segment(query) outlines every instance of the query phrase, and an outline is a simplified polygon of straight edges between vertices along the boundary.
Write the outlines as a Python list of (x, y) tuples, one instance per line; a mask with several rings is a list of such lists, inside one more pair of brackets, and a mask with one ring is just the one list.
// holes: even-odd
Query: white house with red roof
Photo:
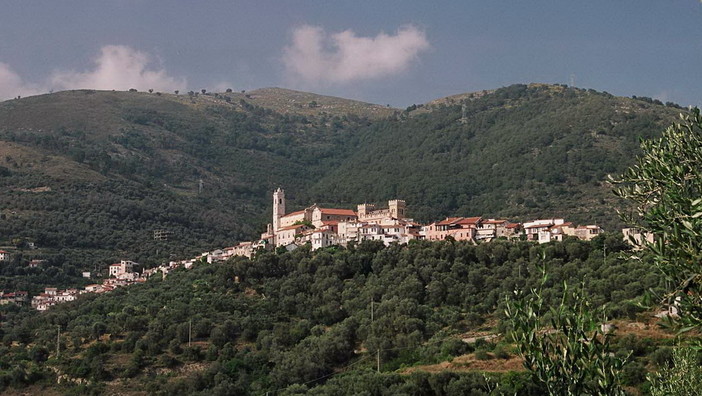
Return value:
[(6, 251), (2, 250), (0, 250), (0, 261), (10, 261), (10, 253)]

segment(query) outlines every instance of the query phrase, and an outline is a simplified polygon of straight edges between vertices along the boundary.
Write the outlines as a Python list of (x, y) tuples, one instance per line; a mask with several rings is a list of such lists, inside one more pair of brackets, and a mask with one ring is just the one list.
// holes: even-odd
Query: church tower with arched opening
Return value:
[(283, 189), (279, 188), (273, 192), (273, 232), (275, 233), (280, 227), (280, 218), (285, 215), (285, 194)]

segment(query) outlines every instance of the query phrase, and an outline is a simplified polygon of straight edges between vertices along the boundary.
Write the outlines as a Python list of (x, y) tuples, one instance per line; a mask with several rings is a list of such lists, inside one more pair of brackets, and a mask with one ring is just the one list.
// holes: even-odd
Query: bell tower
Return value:
[(279, 188), (273, 192), (273, 232), (276, 232), (280, 227), (280, 218), (285, 215), (285, 197), (284, 190)]

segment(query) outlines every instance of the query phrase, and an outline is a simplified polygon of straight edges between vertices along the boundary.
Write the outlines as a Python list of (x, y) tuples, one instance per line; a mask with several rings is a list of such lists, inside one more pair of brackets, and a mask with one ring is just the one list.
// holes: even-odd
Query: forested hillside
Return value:
[[(319, 395), (394, 394), (474, 395), (488, 394), (488, 383), (475, 368), (457, 366), (432, 375), (417, 366), (452, 361), (484, 362), (483, 367), (498, 367), (511, 360), (518, 371), (521, 364), (508, 341), (501, 337), (477, 342), (460, 341), (469, 334), (504, 333), (500, 312), (505, 298), (515, 287), (528, 288), (540, 284), (542, 265), (551, 273), (545, 296), (549, 304), (559, 300), (565, 281), (583, 288), (594, 304), (608, 303), (609, 317), (641, 320), (641, 295), (646, 289), (661, 290), (662, 282), (649, 262), (628, 260), (630, 253), (617, 235), (601, 236), (590, 242), (573, 240), (545, 245), (505, 241), (475, 245), (463, 242), (419, 242), (386, 248), (380, 242), (367, 242), (349, 249), (333, 248), (311, 252), (306, 247), (285, 254), (265, 253), (250, 261), (241, 257), (217, 264), (200, 263), (190, 270), (179, 270), (162, 279), (153, 277), (145, 284), (117, 290), (106, 295), (87, 295), (75, 302), (62, 304), (41, 315), (10, 309), (5, 311), (7, 325), (0, 327), (0, 388), (31, 386), (33, 392), (46, 385), (62, 393), (136, 393), (145, 391), (155, 394)], [(643, 385), (646, 369), (665, 364), (671, 351), (665, 346), (672, 337), (638, 339), (624, 328), (614, 344), (617, 355), (633, 357), (623, 381), (634, 388)], [(501, 384), (500, 394), (541, 395), (544, 391), (531, 384), (526, 375), (496, 371), (487, 377)], [(410, 367), (419, 368), (411, 375), (404, 369)], [(61, 385), (55, 385), (56, 377), (62, 376)]]
[[(617, 98), (605, 93), (548, 85), (517, 85), (492, 91), (453, 97), (400, 111), (365, 103), (277, 89), (222, 94), (70, 91), (0, 102), (0, 248), (10, 249), (16, 262), (1, 269), (0, 287), (10, 288), (47, 285), (47, 273), (24, 270), (29, 258), (46, 258), (52, 270), (51, 279), (74, 279), (80, 269), (93, 269), (123, 258), (149, 265), (253, 238), (264, 229), (270, 214), (270, 191), (279, 185), (287, 191), (291, 210), (317, 203), (352, 208), (358, 203), (400, 198), (408, 202), (411, 217), (423, 222), (454, 215), (504, 216), (516, 221), (542, 216), (561, 216), (577, 222), (596, 222), (613, 231), (618, 226), (605, 174), (621, 172), (638, 150), (638, 139), (658, 134), (681, 110), (645, 99)], [(155, 229), (172, 232), (168, 241), (153, 240)], [(35, 242), (40, 250), (21, 250), (28, 242)], [(16, 275), (33, 274), (30, 282)]]
[(597, 223), (612, 231), (620, 226), (614, 210), (619, 204), (614, 202), (610, 186), (604, 183), (607, 174), (617, 174), (630, 164), (638, 150), (640, 139), (659, 135), (681, 110), (670, 103), (668, 108), (647, 99), (632, 100), (594, 91), (557, 86), (532, 84), (511, 86), (491, 92), (460, 96), (420, 107), (411, 106), (398, 119), (375, 123), (358, 138), (360, 147), (340, 166), (314, 186), (311, 195), (351, 202), (377, 201), (390, 197), (401, 197), (411, 205), (413, 215), (420, 219), (438, 219), (448, 215), (470, 216), (474, 215), (497, 216), (526, 220), (541, 216), (566, 218), (583, 223)]
[[(3, 225), (0, 229), (0, 246), (22, 246), (25, 241), (36, 242), (41, 251), (16, 251), (15, 258), (41, 256), (64, 272), (71, 272), (73, 267), (92, 268), (121, 259), (129, 259), (148, 265), (170, 259), (186, 257), (210, 248), (230, 245), (239, 240), (251, 238), (265, 229), (269, 190), (283, 184), (292, 196), (308, 187), (329, 169), (337, 167), (345, 157), (342, 143), (346, 136), (367, 125), (369, 121), (353, 115), (346, 117), (285, 115), (253, 105), (242, 99), (234, 103), (229, 96), (162, 95), (132, 92), (71, 91), (0, 103), (0, 209)], [(167, 230), (172, 234), (168, 241), (153, 240), (154, 230)]]

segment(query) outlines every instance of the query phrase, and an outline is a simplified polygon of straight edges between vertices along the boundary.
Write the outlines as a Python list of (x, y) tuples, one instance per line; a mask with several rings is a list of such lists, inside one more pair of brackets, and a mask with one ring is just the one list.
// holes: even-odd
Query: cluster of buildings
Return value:
[[(272, 250), (278, 248), (293, 250), (308, 243), (313, 250), (335, 245), (345, 246), (369, 240), (381, 241), (387, 245), (394, 243), (406, 243), (412, 240), (423, 240), (490, 241), (498, 238), (521, 239), (543, 243), (563, 240), (567, 235), (588, 241), (604, 231), (597, 225), (577, 226), (560, 218), (541, 219), (523, 223), (517, 223), (502, 219), (475, 217), (451, 217), (425, 225), (420, 224), (407, 217), (406, 203), (402, 200), (389, 200), (386, 208), (378, 208), (370, 204), (359, 204), (356, 211), (350, 209), (324, 208), (315, 204), (303, 210), (286, 214), (285, 192), (279, 188), (273, 194), (273, 215), (272, 222), (258, 240), (240, 243), (235, 246), (202, 253), (194, 258), (171, 262), (137, 273), (133, 268), (139, 264), (126, 260), (110, 265), (108, 271), (109, 276), (100, 284), (87, 285), (83, 290), (48, 288), (41, 294), (31, 299), (31, 306), (41, 312), (53, 305), (74, 300), (81, 294), (108, 292), (118, 287), (144, 282), (151, 276), (160, 272), (164, 277), (171, 271), (178, 268), (190, 269), (195, 263), (211, 263), (225, 261), (234, 256), (252, 257), (258, 249)], [(0, 293), (0, 304), (14, 303), (23, 304), (29, 300), (27, 292)], [(625, 231), (625, 237), (648, 239), (646, 235), (636, 234), (632, 228), (629, 236)]]
[[(160, 272), (164, 277), (171, 271), (177, 268), (189, 269), (196, 263), (210, 263), (224, 261), (238, 254), (234, 247), (232, 247), (203, 253), (191, 259), (170, 262), (157, 267), (146, 269), (139, 273), (134, 270), (137, 263), (126, 260), (108, 266), (108, 277), (99, 284), (86, 285), (83, 289), (72, 288), (61, 290), (51, 287), (45, 288), (44, 292), (31, 298), (31, 307), (43, 312), (53, 305), (76, 300), (81, 294), (92, 293), (104, 293), (109, 292), (117, 288), (145, 282), (151, 276)], [(29, 301), (28, 292), (0, 293), (0, 304), (14, 303), (18, 305), (23, 305)]]
[(134, 266), (138, 264), (124, 259), (119, 263), (113, 264), (109, 266), (109, 278), (104, 279), (102, 283), (87, 285), (82, 289), (72, 288), (61, 290), (51, 287), (47, 287), (44, 292), (31, 298), (31, 307), (43, 312), (53, 305), (76, 300), (79, 295), (87, 293), (103, 293), (111, 291), (118, 287), (122, 287), (137, 283), (141, 283), (146, 281), (147, 277), (134, 271)]
[(379, 209), (370, 204), (359, 204), (356, 211), (349, 209), (323, 208), (315, 204), (303, 210), (286, 214), (285, 192), (279, 188), (273, 193), (273, 215), (272, 222), (257, 241), (243, 242), (232, 248), (235, 255), (251, 257), (256, 250), (262, 249), (284, 248), (291, 251), (304, 244), (310, 244), (313, 250), (334, 245), (346, 246), (350, 243), (359, 243), (366, 240), (379, 240), (388, 245), (394, 242), (405, 243), (411, 240), (428, 240), (437, 241), (449, 239), (460, 241), (489, 241), (499, 238), (522, 238), (540, 243), (563, 240), (565, 236), (571, 236), (584, 240), (590, 240), (604, 231), (598, 225), (577, 226), (560, 218), (536, 220), (524, 223), (514, 223), (504, 219), (498, 219), (478, 217), (451, 217), (426, 225), (419, 224), (407, 217), (406, 204), (403, 200), (389, 200), (387, 208)]

